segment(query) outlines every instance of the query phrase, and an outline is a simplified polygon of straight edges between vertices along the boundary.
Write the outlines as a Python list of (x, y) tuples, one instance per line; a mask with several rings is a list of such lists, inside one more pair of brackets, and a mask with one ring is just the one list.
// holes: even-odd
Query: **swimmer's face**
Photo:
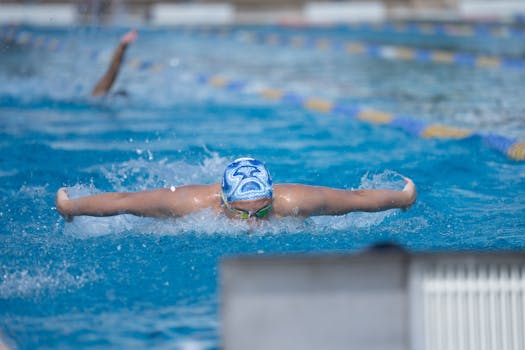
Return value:
[(250, 219), (267, 219), (271, 212), (273, 200), (271, 197), (261, 198), (252, 200), (248, 200), (236, 201), (229, 203), (225, 204), (226, 209), (225, 211), (227, 216), (233, 218), (245, 220)]

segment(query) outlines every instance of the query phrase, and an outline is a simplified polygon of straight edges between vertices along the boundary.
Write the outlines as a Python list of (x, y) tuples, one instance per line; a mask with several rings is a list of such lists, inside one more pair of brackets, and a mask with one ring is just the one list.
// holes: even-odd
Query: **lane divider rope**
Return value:
[(195, 76), (198, 83), (226, 90), (258, 95), (263, 98), (270, 100), (286, 103), (317, 112), (338, 114), (357, 119), (370, 124), (390, 126), (404, 131), (413, 136), (430, 139), (462, 139), (479, 136), (485, 144), (513, 160), (520, 161), (525, 160), (525, 142), (517, 139), (491, 133), (477, 131), (465, 128), (459, 128), (436, 123), (425, 122), (420, 119), (404, 116), (378, 110), (366, 108), (356, 104), (338, 102), (325, 99), (307, 97), (294, 93), (268, 87), (253, 88), (253, 84), (243, 80), (232, 80), (220, 75), (211, 75), (199, 74)]
[[(510, 159), (518, 161), (525, 160), (525, 141), (492, 133), (480, 132), (469, 129), (428, 122), (415, 118), (364, 107), (357, 104), (343, 103), (320, 98), (307, 97), (291, 92), (269, 87), (260, 87), (255, 88), (245, 80), (234, 80), (220, 75), (194, 74), (194, 81), (202, 85), (207, 85), (233, 92), (256, 95), (266, 99), (294, 105), (298, 107), (318, 112), (342, 115), (360, 120), (373, 125), (384, 125), (403, 130), (409, 134), (420, 138), (453, 139), (461, 139), (478, 136), (491, 148), (505, 155)], [(47, 49), (54, 52), (64, 47), (59, 39), (53, 38), (47, 38), (43, 36), (33, 36), (24, 32), (23, 34), (17, 33), (11, 29), (7, 33), (0, 30), (0, 39), (14, 40), (21, 45), (28, 45), (32, 47)], [(161, 73), (170, 68), (169, 64), (136, 58), (127, 60), (124, 64), (140, 71), (149, 71), (155, 73)], [(90, 50), (90, 54), (95, 57), (100, 54), (101, 50)]]
[[(501, 56), (482, 55), (433, 49), (424, 49), (387, 45), (381, 45), (358, 42), (347, 42), (331, 40), (323, 38), (316, 39), (296, 35), (288, 37), (283, 35), (258, 33), (246, 31), (234, 31), (227, 28), (219, 31), (208, 29), (194, 30), (185, 30), (184, 33), (195, 35), (212, 35), (222, 37), (232, 37), (241, 42), (272, 45), (282, 45), (297, 48), (312, 48), (322, 50), (333, 50), (354, 55), (364, 55), (372, 57), (394, 60), (414, 61), (475, 67), (480, 68), (501, 68), (525, 70), (525, 60), (521, 59)], [(55, 38), (47, 38), (42, 35), (34, 35), (26, 31), (17, 32), (15, 28), (0, 30), (0, 40), (13, 41), (20, 45), (29, 46), (35, 48), (46, 48), (52, 51), (58, 51), (63, 49), (61, 42)]]
[(416, 48), (396, 45), (377, 44), (355, 41), (334, 40), (325, 38), (315, 38), (302, 35), (286, 35), (271, 33), (261, 33), (244, 30), (234, 30), (227, 28), (219, 30), (211, 28), (187, 29), (182, 32), (189, 35), (204, 36), (213, 36), (233, 39), (244, 43), (280, 46), (295, 48), (311, 48), (325, 51), (329, 50), (352, 55), (363, 55), (371, 57), (394, 60), (425, 62), (481, 68), (517, 69), (525, 70), (525, 59), (503, 56), (483, 54), (476, 54), (468, 52), (452, 51), (437, 49)]
[(338, 23), (316, 24), (299, 23), (281, 24), (282, 27), (289, 28), (309, 28), (332, 29), (345, 29), (350, 31), (383, 33), (410, 34), (430, 36), (461, 37), (472, 38), (471, 37), (505, 39), (510, 38), (521, 39), (525, 39), (525, 30), (507, 25), (474, 24), (434, 23), (430, 23), (426, 22), (418, 23), (399, 21), (391, 22), (380, 22), (376, 23), (370, 22), (366, 22), (343, 24)]

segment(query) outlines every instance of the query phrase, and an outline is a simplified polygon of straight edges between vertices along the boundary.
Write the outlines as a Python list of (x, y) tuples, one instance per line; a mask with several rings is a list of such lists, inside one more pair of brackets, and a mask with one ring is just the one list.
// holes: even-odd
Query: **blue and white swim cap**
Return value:
[(227, 166), (224, 172), (222, 183), (222, 190), (227, 201), (230, 202), (242, 200), (251, 200), (273, 196), (273, 189), (271, 177), (265, 165), (260, 161), (250, 158), (240, 158), (235, 160)]

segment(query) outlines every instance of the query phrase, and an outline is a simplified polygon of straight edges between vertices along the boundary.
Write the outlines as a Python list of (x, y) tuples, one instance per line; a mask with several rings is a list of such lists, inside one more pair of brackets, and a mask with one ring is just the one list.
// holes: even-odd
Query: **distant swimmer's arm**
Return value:
[(106, 216), (112, 216), (122, 214), (130, 214), (138, 216), (161, 218), (174, 217), (184, 215), (201, 208), (195, 208), (188, 199), (194, 191), (189, 187), (186, 188), (182, 187), (176, 190), (162, 189), (148, 191), (117, 193), (118, 192), (96, 194), (79, 198), (70, 199), (68, 194), (66, 188), (61, 188), (57, 191), (56, 200), (56, 208), (66, 221), (70, 221), (76, 216), (80, 216), (84, 215), (101, 217)]
[(320, 187), (296, 185), (290, 188), (290, 193), (291, 203), (296, 202), (289, 207), (295, 208), (289, 212), (295, 216), (340, 215), (355, 211), (374, 212), (397, 208), (405, 210), (409, 208), (415, 201), (417, 196), (416, 188), (412, 180), (405, 178), (405, 185), (402, 191), (377, 189), (353, 190), (343, 190), (324, 187)]
[(131, 30), (122, 37), (117, 48), (114, 53), (109, 67), (104, 75), (95, 86), (92, 91), (92, 96), (100, 96), (105, 94), (109, 91), (113, 84), (120, 70), (124, 55), (128, 45), (136, 40), (137, 34), (137, 30)]

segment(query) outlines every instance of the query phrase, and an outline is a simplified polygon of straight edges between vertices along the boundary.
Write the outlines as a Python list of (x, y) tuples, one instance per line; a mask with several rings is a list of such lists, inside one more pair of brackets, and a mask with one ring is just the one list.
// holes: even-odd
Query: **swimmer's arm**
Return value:
[(123, 214), (130, 214), (138, 216), (161, 218), (174, 217), (184, 215), (196, 210), (187, 200), (188, 191), (181, 187), (175, 191), (168, 189), (163, 189), (147, 191), (119, 193), (118, 192), (97, 194), (79, 198), (70, 199), (65, 188), (59, 189), (56, 196), (56, 207), (58, 211), (67, 221), (71, 221), (73, 217), (82, 215), (102, 217)]
[(120, 70), (124, 55), (127, 48), (129, 44), (136, 40), (137, 34), (136, 30), (132, 30), (125, 34), (121, 39), (118, 46), (113, 54), (110, 65), (108, 69), (102, 78), (101, 78), (92, 91), (92, 96), (100, 96), (105, 94), (109, 91), (113, 84)]
[(291, 198), (296, 197), (296, 204), (292, 212), (296, 216), (337, 215), (342, 215), (353, 211), (374, 212), (398, 208), (405, 210), (409, 208), (415, 201), (417, 196), (416, 188), (412, 180), (405, 178), (405, 185), (402, 191), (392, 190), (373, 189), (365, 190), (342, 190), (324, 187), (318, 187), (302, 186), (297, 188), (297, 193)]

